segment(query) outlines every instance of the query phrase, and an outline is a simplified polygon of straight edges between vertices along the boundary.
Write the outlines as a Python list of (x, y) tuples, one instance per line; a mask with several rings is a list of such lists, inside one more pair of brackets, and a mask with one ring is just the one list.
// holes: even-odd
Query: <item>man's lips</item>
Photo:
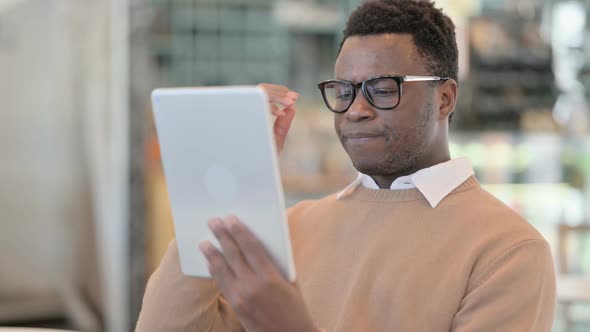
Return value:
[(380, 133), (368, 132), (352, 132), (350, 133), (343, 133), (342, 136), (347, 139), (364, 139), (381, 137), (384, 135)]
[(374, 142), (378, 142), (385, 138), (384, 134), (373, 132), (351, 132), (343, 135), (345, 144), (349, 146), (363, 146), (366, 144), (370, 144)]

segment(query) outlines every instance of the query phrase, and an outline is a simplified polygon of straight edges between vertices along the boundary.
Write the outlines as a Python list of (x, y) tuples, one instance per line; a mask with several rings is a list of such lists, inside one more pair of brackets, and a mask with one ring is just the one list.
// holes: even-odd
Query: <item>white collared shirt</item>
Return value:
[[(412, 189), (417, 188), (428, 201), (432, 208), (436, 207), (443, 199), (466, 180), (475, 174), (470, 161), (466, 158), (458, 158), (429, 167), (418, 171), (410, 175), (397, 178), (392, 184), (390, 188), (392, 190)], [(360, 184), (367, 188), (374, 189), (380, 189), (375, 181), (369, 176), (359, 172), (357, 178), (348, 186), (338, 194), (337, 199), (343, 198), (346, 194), (351, 192)]]

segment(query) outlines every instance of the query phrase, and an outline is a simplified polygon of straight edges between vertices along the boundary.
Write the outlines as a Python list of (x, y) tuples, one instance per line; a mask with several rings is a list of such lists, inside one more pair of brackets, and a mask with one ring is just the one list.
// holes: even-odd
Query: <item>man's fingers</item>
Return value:
[(264, 83), (258, 85), (263, 88), (267, 94), (270, 103), (277, 103), (285, 106), (293, 105), (299, 96), (296, 92), (290, 91), (287, 87), (283, 86)]
[[(295, 91), (290, 91), (287, 87), (264, 83), (259, 84), (266, 92), (268, 97), (271, 110), (271, 113), (277, 117), (274, 124), (273, 128), (276, 144), (277, 152), (282, 152), (287, 135), (295, 115), (295, 111), (294, 104), (299, 96)], [(278, 107), (283, 106), (284, 108)]]
[(242, 253), (236, 243), (227, 229), (225, 228), (222, 220), (218, 218), (214, 219), (211, 219), (208, 224), (210, 229), (214, 234), (221, 245), (225, 261), (235, 276), (239, 276), (250, 273), (252, 272), (248, 266), (246, 261)]
[(283, 111), (284, 111), (285, 115), (276, 119), (274, 124), (274, 128), (275, 134), (279, 134), (285, 136), (288, 132), (290, 128), (295, 116), (295, 111), (294, 105), (286, 107)]
[(269, 254), (264, 246), (249, 229), (234, 216), (231, 216), (225, 219), (226, 226), (243, 253), (245, 258), (249, 265), (256, 274), (269, 276), (278, 272)]
[(224, 294), (229, 294), (231, 286), (235, 277), (233, 274), (222, 253), (218, 250), (208, 241), (205, 241), (199, 244), (199, 248), (207, 260), (210, 274)]
[(261, 83), (257, 85), (261, 87), (264, 89), (268, 92), (285, 93), (289, 92), (290, 91), (286, 86), (274, 84), (266, 83)]
[(283, 149), (286, 138), (291, 126), (295, 116), (295, 110), (294, 106), (290, 106), (284, 109), (285, 116), (277, 117), (273, 127), (277, 148), (280, 153)]
[(281, 117), (286, 115), (286, 112), (275, 105), (271, 103), (270, 105), (272, 114), (278, 117)]
[(286, 107), (287, 106), (293, 105), (296, 101), (298, 97), (294, 97), (290, 95), (277, 95), (269, 94), (268, 96), (270, 104), (271, 103), (276, 103)]

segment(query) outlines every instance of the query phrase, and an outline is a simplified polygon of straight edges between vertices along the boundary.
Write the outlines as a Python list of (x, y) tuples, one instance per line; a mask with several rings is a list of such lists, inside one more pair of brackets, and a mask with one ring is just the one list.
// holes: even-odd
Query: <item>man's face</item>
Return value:
[[(356, 99), (348, 111), (342, 114), (335, 114), (335, 126), (336, 132), (344, 148), (349, 155), (356, 169), (368, 175), (381, 175), (408, 174), (420, 168), (420, 164), (431, 154), (436, 138), (435, 89), (430, 82), (412, 82), (403, 84), (403, 91), (399, 105), (394, 110), (382, 110), (372, 107), (359, 89)], [(393, 34), (380, 34), (382, 35), (356, 36), (347, 38), (335, 65), (335, 78), (357, 82), (380, 75), (432, 75), (427, 70), (422, 57), (418, 55), (411, 35)]]

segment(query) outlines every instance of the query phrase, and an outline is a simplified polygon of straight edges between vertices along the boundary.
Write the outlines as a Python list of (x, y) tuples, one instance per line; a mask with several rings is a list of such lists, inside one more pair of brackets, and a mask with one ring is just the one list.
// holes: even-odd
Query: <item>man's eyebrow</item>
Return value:
[(367, 76), (363, 79), (359, 80), (354, 80), (343, 78), (337, 75), (335, 76), (335, 80), (340, 80), (352, 82), (361, 82), (367, 79), (373, 78), (381, 76), (402, 76), (401, 74), (397, 73), (382, 73), (384, 74)]

